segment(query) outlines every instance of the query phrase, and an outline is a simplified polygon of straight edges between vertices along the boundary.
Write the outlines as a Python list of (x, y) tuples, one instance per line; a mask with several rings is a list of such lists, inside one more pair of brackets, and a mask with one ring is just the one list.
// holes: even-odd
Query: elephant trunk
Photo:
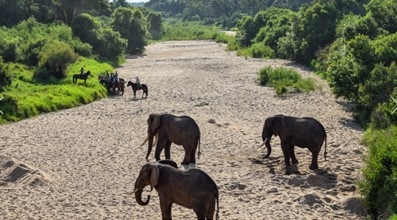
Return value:
[(136, 189), (134, 190), (136, 202), (140, 205), (143, 206), (149, 205), (148, 204), (150, 200), (150, 195), (147, 196), (147, 198), (146, 202), (142, 201), (142, 195), (143, 189)]
[[(153, 145), (156, 145), (158, 140), (158, 136), (157, 132), (156, 134), (153, 134), (149, 133), (147, 138), (148, 142), (148, 149), (147, 154), (145, 158), (146, 159), (148, 159), (149, 156), (153, 147)], [(153, 139), (155, 139), (154, 142), (153, 144)], [(147, 141), (143, 142), (146, 143), (146, 142)]]
[(145, 158), (148, 159), (149, 156), (151, 152), (153, 145), (153, 139), (154, 135), (149, 133), (148, 136), (148, 148), (147, 153)]
[(271, 152), (270, 138), (266, 138), (263, 143), (262, 146), (265, 145), (266, 145), (267, 150), (267, 154), (262, 158), (264, 159), (270, 156)]

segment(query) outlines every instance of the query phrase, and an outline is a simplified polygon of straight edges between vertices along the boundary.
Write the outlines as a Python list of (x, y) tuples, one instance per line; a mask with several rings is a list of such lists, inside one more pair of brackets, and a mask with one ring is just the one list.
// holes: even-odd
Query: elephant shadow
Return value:
[(271, 157), (271, 156), (266, 159), (258, 158), (248, 158), (252, 163), (267, 166), (269, 174), (281, 174), (285, 171), (284, 174), (292, 177), (286, 177), (290, 180), (286, 184), (290, 185), (308, 188), (311, 187), (315, 187), (327, 189), (331, 189), (336, 187), (338, 178), (336, 174), (329, 169), (318, 169), (311, 171), (307, 173), (301, 173), (296, 165), (291, 166), (288, 170), (284, 171), (283, 161), (283, 157)]

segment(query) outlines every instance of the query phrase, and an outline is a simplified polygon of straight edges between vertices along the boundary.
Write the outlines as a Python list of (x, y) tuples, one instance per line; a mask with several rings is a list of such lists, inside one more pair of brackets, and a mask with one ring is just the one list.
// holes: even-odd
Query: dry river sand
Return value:
[[(201, 155), (196, 167), (208, 173), (217, 183), (220, 193), (220, 219), (365, 219), (365, 213), (359, 202), (359, 196), (355, 184), (359, 179), (365, 147), (359, 144), (363, 130), (353, 122), (349, 104), (342, 100), (335, 99), (326, 83), (305, 69), (287, 61), (254, 59), (235, 56), (235, 52), (227, 52), (224, 45), (208, 41), (187, 41), (183, 42), (166, 42), (149, 45), (142, 56), (131, 56), (123, 66), (117, 70), (120, 76), (128, 80), (137, 76), (149, 87), (149, 98), (141, 99), (142, 90), (138, 91), (137, 98), (133, 98), (131, 89), (127, 87), (124, 96), (112, 96), (83, 106), (43, 115), (15, 123), (0, 126), (0, 219), (161, 219), (159, 199), (154, 189), (151, 193), (151, 201), (147, 207), (138, 206), (132, 193), (133, 184), (141, 166), (145, 163), (146, 146), (140, 146), (146, 137), (147, 119), (150, 113), (169, 113), (177, 115), (188, 115), (195, 119), (201, 130)], [(328, 135), (327, 162), (323, 159), (324, 146), (319, 157), (319, 171), (308, 170), (311, 156), (307, 149), (296, 148), (300, 175), (284, 175), (284, 163), (278, 137), (272, 139), (273, 152), (268, 159), (259, 159), (266, 151), (257, 147), (261, 144), (261, 132), (265, 118), (276, 114), (282, 114), (300, 117), (315, 117), (325, 126)], [(272, 88), (259, 86), (256, 82), (259, 69), (268, 66), (284, 66), (298, 70), (305, 77), (313, 77), (322, 88), (308, 94), (293, 93), (283, 97), (276, 96)], [(195, 219), (194, 212), (174, 204), (172, 212), (174, 219)], [(182, 146), (172, 145), (171, 156), (178, 164), (183, 160)], [(144, 198), (151, 192), (147, 189), (143, 193)], [(154, 161), (153, 151), (149, 160)], [(98, 80), (92, 77), (89, 81)]]

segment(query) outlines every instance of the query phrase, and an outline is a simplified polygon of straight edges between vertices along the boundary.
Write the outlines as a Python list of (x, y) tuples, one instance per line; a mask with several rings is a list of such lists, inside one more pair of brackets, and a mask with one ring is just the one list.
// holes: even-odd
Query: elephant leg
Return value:
[(193, 146), (191, 151), (190, 152), (190, 161), (188, 162), (192, 163), (196, 163), (195, 157), (197, 149), (197, 146)]
[(171, 159), (170, 154), (170, 150), (172, 142), (168, 140), (166, 143), (165, 150), (165, 158), (167, 159)]
[(318, 169), (318, 156), (321, 148), (319, 147), (317, 147), (309, 151), (313, 152), (312, 153), (312, 159), (311, 164), (309, 168), (311, 169), (309, 170), (313, 170)]
[(185, 151), (185, 155), (183, 160), (181, 164), (184, 165), (185, 165), (189, 166), (190, 160), (190, 154), (191, 154), (190, 150), (187, 149), (190, 147), (183, 145), (183, 147)]
[(286, 168), (289, 168), (291, 166), (290, 159), (290, 144), (288, 143), (281, 143), (282, 150), (284, 155), (284, 157)]
[(164, 220), (168, 220), (172, 219), (171, 213), (172, 207), (172, 203), (166, 202), (165, 202), (160, 199), (160, 204), (162, 215), (162, 219)]
[(207, 212), (206, 205), (204, 204), (200, 204), (202, 203), (195, 205), (193, 208), (194, 211), (197, 217), (197, 219), (209, 219), (205, 217), (209, 217), (207, 216)]
[(294, 165), (298, 164), (298, 160), (296, 158), (294, 148), (295, 150), (294, 145), (290, 145), (290, 155), (293, 166)]
[(161, 152), (166, 144), (167, 143), (163, 140), (159, 141), (161, 140), (159, 140), (156, 147), (155, 153), (155, 157), (156, 161), (160, 160), (160, 156)]
[(215, 198), (211, 199), (210, 201), (206, 215), (207, 219), (212, 219), (210, 220), (214, 219), (215, 209)]

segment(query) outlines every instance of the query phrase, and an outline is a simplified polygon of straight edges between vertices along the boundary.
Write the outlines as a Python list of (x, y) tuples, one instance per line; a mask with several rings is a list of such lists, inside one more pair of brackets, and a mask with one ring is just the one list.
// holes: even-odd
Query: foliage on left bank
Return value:
[[(108, 71), (112, 72), (114, 68), (124, 62), (126, 54), (143, 53), (147, 40), (161, 38), (163, 31), (161, 16), (157, 13), (143, 8), (135, 8), (119, 2), (111, 3), (104, 1), (106, 5), (99, 6), (101, 1), (97, 0), (98, 5), (92, 4), (75, 5), (64, 1), (59, 1), (57, 6), (64, 13), (56, 14), (60, 11), (47, 11), (40, 13), (36, 10), (44, 10), (43, 2), (28, 10), (21, 1), (1, 3), (0, 8), (7, 14), (14, 12), (15, 16), (0, 20), (0, 99), (0, 114), (0, 123), (15, 121), (34, 116), (38, 114), (76, 106), (81, 104), (85, 104), (107, 95), (106, 91), (98, 81), (98, 76)], [(72, 84), (72, 75), (79, 73), (82, 67), (86, 70), (92, 72), (85, 85), (81, 80), (76, 84)], [(72, 14), (68, 14), (68, 7), (76, 7)], [(83, 3), (88, 1), (78, 1)], [(46, 12), (47, 17), (43, 17)]]

